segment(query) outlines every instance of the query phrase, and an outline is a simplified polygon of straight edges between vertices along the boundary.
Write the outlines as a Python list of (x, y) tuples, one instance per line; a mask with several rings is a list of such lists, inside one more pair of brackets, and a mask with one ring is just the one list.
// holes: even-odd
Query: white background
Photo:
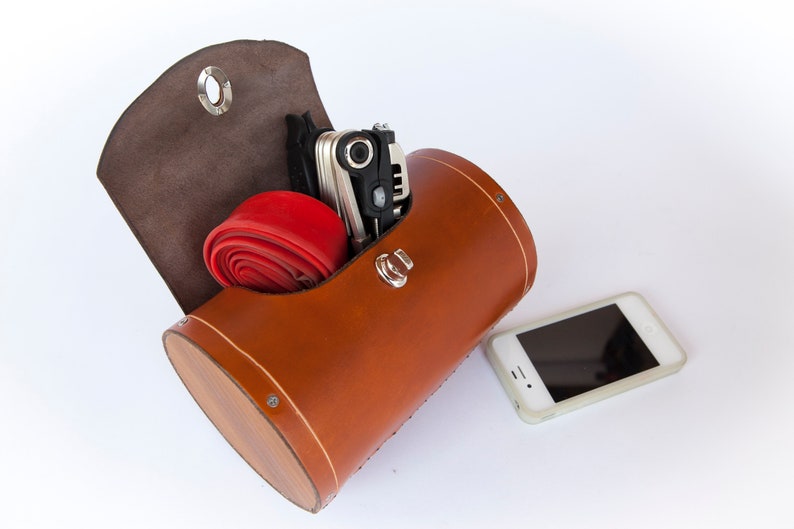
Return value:
[[(407, 2), (379, 3), (146, 2), (18, 4), (3, 10), (0, 150), (0, 527), (9, 528), (66, 527), (332, 527), (337, 528), (586, 527), (793, 527), (794, 415), (794, 242), (794, 9), (785, 1), (547, 2)], [(308, 52), (325, 107), (337, 128), (357, 128), (388, 120), (406, 151), (437, 146), (465, 156), (489, 172), (517, 202), (536, 238), (540, 266), (535, 287), (496, 328), (502, 329), (626, 290), (638, 290), (652, 303), (689, 353), (688, 364), (676, 375), (538, 426), (520, 422), (478, 347), (446, 383), (317, 516), (307, 514), (283, 499), (257, 476), (221, 438), (183, 388), (161, 349), (160, 334), (182, 314), (93, 173), (108, 133), (127, 105), (170, 65), (204, 46), (241, 38), (281, 40)]]

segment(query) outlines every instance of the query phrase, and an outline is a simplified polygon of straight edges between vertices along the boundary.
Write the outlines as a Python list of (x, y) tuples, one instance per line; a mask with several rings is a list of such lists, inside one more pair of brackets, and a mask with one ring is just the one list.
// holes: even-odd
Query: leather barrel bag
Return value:
[[(185, 386), (213, 424), (249, 465), (288, 500), (309, 511), (318, 512), (336, 496), (341, 487), (448, 377), (500, 318), (513, 308), (532, 286), (537, 268), (534, 240), (520, 212), (501, 187), (476, 165), (454, 154), (436, 149), (421, 149), (406, 156), (411, 188), (410, 205), (393, 226), (358, 253), (294, 292), (264, 293), (240, 286), (221, 286), (205, 264), (205, 241), (243, 202), (263, 192), (289, 190), (283, 116), (309, 110), (321, 126), (331, 126), (316, 91), (306, 55), (280, 42), (237, 41), (207, 48), (190, 55), (169, 69), (130, 106), (112, 130), (98, 167), (98, 176), (187, 315), (164, 332), (165, 351)], [(233, 104), (215, 114), (197, 98), (196, 77), (210, 65), (223, 71), (230, 82)]]

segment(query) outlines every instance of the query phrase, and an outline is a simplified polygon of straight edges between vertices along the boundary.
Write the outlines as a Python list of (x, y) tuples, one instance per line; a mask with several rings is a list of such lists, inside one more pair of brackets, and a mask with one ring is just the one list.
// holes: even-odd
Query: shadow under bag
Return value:
[[(289, 500), (308, 511), (317, 512), (332, 500), (346, 480), (425, 402), (487, 333), (529, 290), (535, 278), (536, 254), (533, 238), (516, 205), (484, 171), (457, 155), (434, 149), (419, 150), (406, 156), (411, 193), (406, 213), (388, 230), (315, 287), (288, 294), (263, 294), (239, 287), (220, 287), (206, 269), (201, 251), (205, 239), (241, 202), (261, 192), (291, 189), (287, 168), (285, 115), (310, 112), (319, 127), (331, 126), (316, 89), (306, 54), (279, 42), (237, 41), (201, 49), (170, 68), (130, 105), (111, 131), (96, 173), (187, 316), (164, 332), (165, 351), (191, 395), (230, 444), (266, 480)], [(197, 98), (197, 79), (211, 65), (229, 80), (228, 106), (215, 112)]]

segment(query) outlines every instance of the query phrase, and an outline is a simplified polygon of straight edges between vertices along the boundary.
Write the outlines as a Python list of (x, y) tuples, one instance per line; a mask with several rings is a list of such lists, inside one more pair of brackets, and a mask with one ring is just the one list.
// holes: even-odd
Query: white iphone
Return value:
[(530, 424), (539, 422), (649, 382), (678, 371), (686, 361), (686, 354), (673, 336), (641, 295), (634, 293), (624, 293), (562, 314), (491, 336), (486, 342), (486, 354), (521, 418)]

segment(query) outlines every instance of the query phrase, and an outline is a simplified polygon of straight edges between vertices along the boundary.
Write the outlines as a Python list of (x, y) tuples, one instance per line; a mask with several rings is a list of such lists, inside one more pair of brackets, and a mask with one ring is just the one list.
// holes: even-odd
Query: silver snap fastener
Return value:
[(389, 285), (395, 288), (400, 288), (406, 284), (408, 272), (413, 268), (414, 264), (410, 257), (401, 249), (397, 249), (392, 254), (382, 254), (375, 259), (375, 266), (380, 278)]
[(188, 322), (188, 318), (186, 317), (184, 317), (177, 322), (177, 325), (180, 327), (184, 325)]
[(208, 66), (201, 71), (197, 81), (198, 99), (206, 110), (214, 116), (218, 116), (229, 110), (232, 102), (232, 91), (230, 81), (224, 72), (220, 68), (213, 66)]
[(269, 407), (274, 408), (278, 406), (280, 402), (280, 400), (277, 395), (272, 394), (270, 395), (269, 395), (266, 402)]

